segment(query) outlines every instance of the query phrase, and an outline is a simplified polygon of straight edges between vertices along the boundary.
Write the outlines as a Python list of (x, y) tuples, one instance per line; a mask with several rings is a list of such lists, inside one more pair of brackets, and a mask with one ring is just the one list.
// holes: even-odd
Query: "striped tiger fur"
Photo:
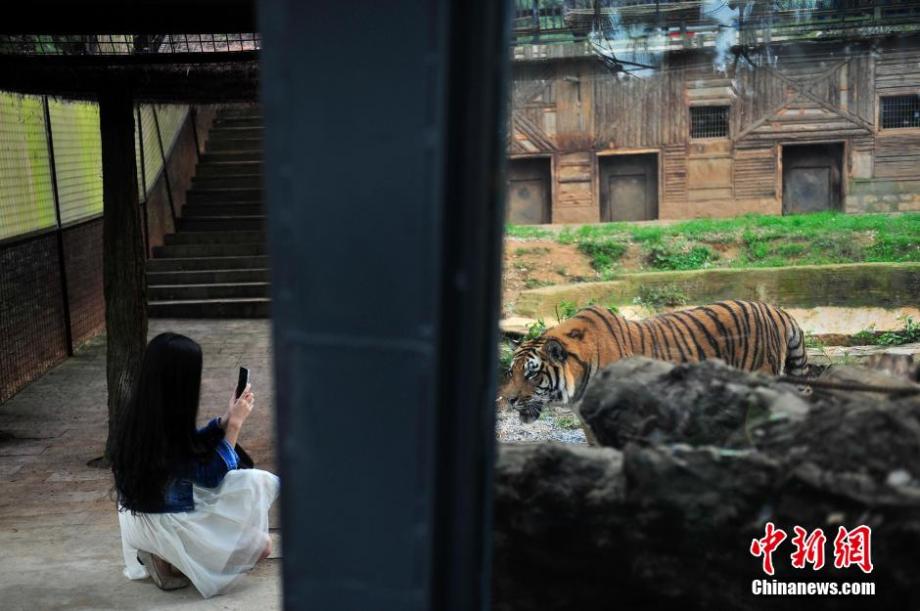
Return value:
[(782, 309), (762, 302), (730, 300), (690, 309), (666, 313), (640, 321), (631, 321), (602, 307), (589, 306), (535, 339), (522, 342), (516, 349), (498, 398), (518, 411), (522, 421), (529, 422), (538, 417), (543, 406), (549, 401), (574, 402), (581, 398), (592, 376), (603, 367), (625, 357), (640, 355), (676, 363), (696, 362), (710, 358), (717, 358), (739, 369), (777, 375), (784, 373), (797, 376), (804, 375), (807, 362), (803, 333), (797, 323)]

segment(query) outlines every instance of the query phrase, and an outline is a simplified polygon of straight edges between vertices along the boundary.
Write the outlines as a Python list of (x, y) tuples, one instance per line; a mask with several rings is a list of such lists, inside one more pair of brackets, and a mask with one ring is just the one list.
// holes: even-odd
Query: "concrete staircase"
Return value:
[(269, 270), (266, 246), (266, 223), (262, 193), (262, 163), (263, 133), (261, 108), (222, 109), (211, 129), (205, 154), (201, 156), (176, 232), (166, 236), (164, 246), (154, 247), (153, 258), (147, 262), (148, 312), (150, 317), (169, 318), (260, 318), (269, 316), (270, 298)]

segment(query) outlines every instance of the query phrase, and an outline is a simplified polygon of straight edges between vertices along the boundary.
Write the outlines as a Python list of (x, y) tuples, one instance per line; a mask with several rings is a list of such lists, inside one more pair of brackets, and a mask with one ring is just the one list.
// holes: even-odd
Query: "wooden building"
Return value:
[(782, 214), (832, 209), (855, 212), (920, 210), (920, 38), (888, 37), (869, 40), (772, 44), (769, 59), (733, 48), (723, 71), (715, 69), (712, 50), (684, 49), (665, 53), (660, 68), (641, 77), (612, 73), (583, 42), (549, 45), (518, 45), (514, 48), (512, 104), (508, 143), (509, 223), (578, 223), (731, 216), (746, 213)]

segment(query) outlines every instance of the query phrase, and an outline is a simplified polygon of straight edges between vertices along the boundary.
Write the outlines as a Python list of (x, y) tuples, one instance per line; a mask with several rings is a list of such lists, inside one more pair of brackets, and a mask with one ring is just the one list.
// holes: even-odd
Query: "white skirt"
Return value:
[(242, 574), (252, 569), (264, 551), (269, 540), (268, 527), (268, 511), (280, 492), (280, 480), (273, 474), (257, 468), (228, 471), (220, 486), (215, 488), (193, 487), (195, 511), (171, 513), (139, 513), (132, 515), (130, 511), (118, 511), (125, 565), (124, 574), (131, 579), (142, 579), (148, 576), (147, 569), (137, 561), (137, 550), (147, 551), (164, 559), (188, 577), (203, 597), (208, 598), (220, 593)]

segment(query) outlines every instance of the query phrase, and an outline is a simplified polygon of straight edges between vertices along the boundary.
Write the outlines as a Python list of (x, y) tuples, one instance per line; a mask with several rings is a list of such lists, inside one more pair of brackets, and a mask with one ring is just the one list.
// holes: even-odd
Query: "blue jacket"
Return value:
[[(162, 508), (156, 513), (165, 513), (193, 511), (194, 507), (192, 484), (210, 488), (217, 487), (222, 481), (226, 473), (239, 467), (239, 460), (234, 448), (222, 437), (211, 457), (204, 461), (197, 461), (190, 464), (179, 473), (168, 483), (164, 496), (164, 502)], [(213, 435), (215, 429), (219, 427), (219, 419), (215, 418), (209, 422), (207, 426), (198, 431), (198, 435)]]

